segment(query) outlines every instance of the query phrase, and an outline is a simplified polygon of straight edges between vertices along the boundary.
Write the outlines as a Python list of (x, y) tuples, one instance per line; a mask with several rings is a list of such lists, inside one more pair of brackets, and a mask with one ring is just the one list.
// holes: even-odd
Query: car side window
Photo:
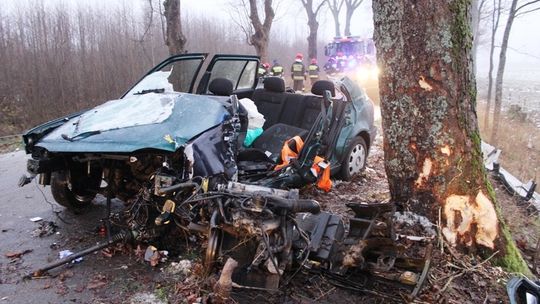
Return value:
[(252, 88), (255, 81), (256, 76), (257, 66), (258, 66), (256, 61), (249, 61), (246, 66), (242, 74), (239, 82), (236, 88), (237, 89), (247, 89)]
[(233, 87), (235, 90), (242, 89), (251, 88), (255, 82), (256, 71), (257, 63), (256, 61), (238, 60), (233, 60), (228, 59), (228, 60), (217, 60), (212, 68), (212, 74), (209, 82), (216, 78), (224, 78), (229, 80), (233, 83)]
[(137, 83), (125, 96), (141, 94), (152, 91), (159, 92), (189, 92), (192, 84), (196, 76), (202, 61), (201, 59), (182, 59), (169, 63), (160, 69), (146, 76)]
[(176, 61), (166, 66), (159, 71), (169, 73), (168, 78), (168, 82), (172, 85), (173, 91), (180, 92), (189, 92), (192, 83), (195, 77), (201, 62), (201, 60), (193, 59), (195, 60), (182, 60)]

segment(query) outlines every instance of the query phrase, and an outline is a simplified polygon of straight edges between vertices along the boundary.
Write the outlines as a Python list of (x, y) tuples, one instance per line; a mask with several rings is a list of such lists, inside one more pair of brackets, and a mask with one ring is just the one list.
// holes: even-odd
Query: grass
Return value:
[[(503, 114), (499, 123), (498, 140), (497, 148), (502, 150), (499, 160), (502, 167), (518, 178), (524, 183), (532, 179), (538, 181), (540, 166), (540, 130), (532, 123), (525, 119), (517, 118), (513, 119), (504, 113)], [(485, 112), (484, 103), (479, 103), (477, 109), (481, 136), (484, 141), (490, 143), (491, 133), (491, 128), (487, 128), (484, 124)]]
[(11, 136), (7, 137), (0, 137), (0, 153), (5, 153), (14, 151), (18, 148), (22, 148), (23, 146), (22, 138), (19, 136)]

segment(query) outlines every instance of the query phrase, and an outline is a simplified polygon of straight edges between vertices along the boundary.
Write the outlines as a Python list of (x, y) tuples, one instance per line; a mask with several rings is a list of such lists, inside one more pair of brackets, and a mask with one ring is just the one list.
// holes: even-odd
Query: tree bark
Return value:
[(502, 104), (502, 89), (504, 73), (506, 61), (506, 53), (508, 45), (508, 41), (515, 16), (516, 12), (516, 8), (518, 0), (512, 0), (508, 18), (505, 28), (500, 49), (498, 66), (496, 78), (495, 83), (495, 92), (493, 124), (491, 136), (491, 144), (496, 146), (498, 143), (498, 130)]
[(517, 271), (528, 271), (495, 206), (495, 197), (486, 175), (482, 160), (481, 141), (477, 124), (475, 79), (472, 70), (470, 15), (470, 0), (455, 0), (442, 3), (437, 0), (412, 2), (407, 0), (380, 0), (373, 2), (375, 29), (374, 36), (378, 53), (378, 62), (382, 72), (379, 81), (383, 125), (385, 164), (392, 199), (397, 203), (436, 222), (440, 209), (442, 217), (442, 234), (450, 244), (464, 250), (482, 249), (488, 252), (498, 250), (501, 263)]
[(261, 59), (262, 62), (268, 62), (268, 46), (271, 28), (275, 13), (272, 6), (272, 0), (264, 0), (264, 11), (265, 15), (264, 22), (261, 22), (259, 15), (257, 4), (257, 0), (249, 0), (250, 9), (250, 13), (249, 17), (253, 28), (253, 33), (250, 38), (250, 44), (254, 46), (257, 54)]
[(169, 50), (169, 54), (172, 55), (181, 54), (185, 52), (186, 39), (182, 31), (181, 17), (180, 0), (165, 0), (163, 4), (164, 8), (164, 14), (166, 21), (166, 44)]
[(498, 0), (498, 5), (495, 0), (493, 1), (492, 24), (491, 33), (490, 50), (489, 61), (488, 84), (488, 89), (486, 101), (485, 113), (484, 122), (484, 126), (485, 130), (489, 129), (491, 101), (492, 97), (493, 85), (493, 77), (494, 61), (493, 59), (495, 47), (495, 38), (497, 30), (499, 23), (501, 11), (501, 0)]

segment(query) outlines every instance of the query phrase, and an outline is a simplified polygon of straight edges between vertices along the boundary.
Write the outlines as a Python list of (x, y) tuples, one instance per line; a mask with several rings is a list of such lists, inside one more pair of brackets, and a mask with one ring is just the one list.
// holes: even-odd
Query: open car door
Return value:
[(208, 55), (207, 53), (196, 53), (192, 54), (184, 54), (172, 56), (166, 59), (157, 65), (148, 72), (133, 86), (121, 97), (123, 98), (132, 95), (143, 94), (151, 92), (161, 93), (162, 92), (178, 92), (193, 93), (195, 81), (205, 60)]
[(260, 61), (259, 56), (241, 55), (228, 55), (218, 54), (213, 57), (199, 83), (196, 93), (199, 94), (212, 94), (209, 90), (209, 86), (212, 81), (217, 78), (224, 78), (232, 82), (233, 88), (233, 94), (237, 95), (239, 99), (246, 97), (251, 97), (257, 85), (257, 71)]

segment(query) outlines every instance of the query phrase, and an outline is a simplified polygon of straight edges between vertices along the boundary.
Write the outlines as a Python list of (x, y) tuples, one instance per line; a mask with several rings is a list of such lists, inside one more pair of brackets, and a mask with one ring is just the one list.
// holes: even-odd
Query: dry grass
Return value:
[[(532, 123), (527, 120), (519, 119), (513, 119), (504, 113), (503, 114), (499, 123), (498, 140), (498, 148), (502, 150), (501, 157), (498, 159), (503, 167), (524, 182), (532, 179), (538, 181), (540, 166), (540, 130)], [(491, 128), (485, 128), (484, 122), (485, 112), (484, 103), (479, 103), (477, 109), (480, 130), (482, 139), (489, 143), (491, 135)]]

